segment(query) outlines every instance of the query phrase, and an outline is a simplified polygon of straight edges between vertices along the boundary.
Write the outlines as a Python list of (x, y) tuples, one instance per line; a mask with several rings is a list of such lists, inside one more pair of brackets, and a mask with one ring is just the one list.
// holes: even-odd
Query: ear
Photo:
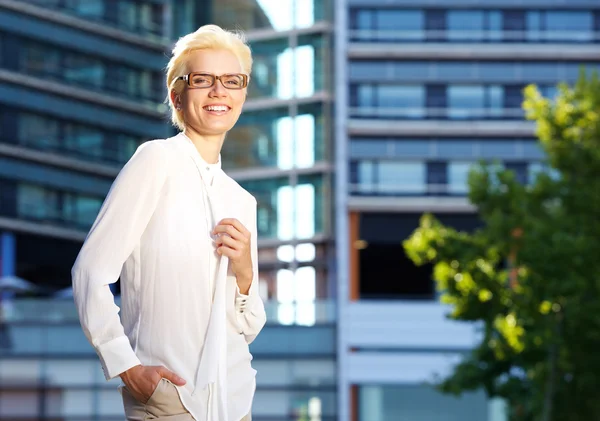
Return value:
[(177, 109), (179, 109), (181, 106), (181, 101), (180, 94), (176, 93), (177, 92), (173, 89), (171, 89), (170, 92), (170, 97), (172, 105)]

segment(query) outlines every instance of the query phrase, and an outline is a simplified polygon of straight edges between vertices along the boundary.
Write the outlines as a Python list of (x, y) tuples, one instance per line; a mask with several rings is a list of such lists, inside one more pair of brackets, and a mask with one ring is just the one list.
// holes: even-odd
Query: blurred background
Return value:
[(316, 421), (507, 421), (505, 403), (477, 391), (457, 397), (445, 396), (428, 383), (436, 375), (445, 375), (476, 340), (475, 327), (447, 320), (432, 278), (431, 264), (417, 268), (405, 254), (401, 243), (417, 228), (421, 214), (432, 211), (444, 224), (470, 232), (480, 223), (467, 197), (467, 174), (472, 164), (481, 159), (497, 159), (525, 184), (545, 168), (544, 154), (534, 136), (534, 123), (525, 120), (521, 107), (524, 86), (534, 82), (545, 96), (555, 96), (557, 82), (575, 82), (583, 63), (588, 71), (600, 69), (600, 1), (591, 0), (0, 0), (0, 233), (1, 239), (0, 420), (110, 421), (124, 419), (117, 381), (105, 382), (97, 356), (82, 333), (72, 301), (70, 268), (114, 178), (141, 142), (176, 134), (166, 116), (164, 72), (174, 40), (208, 22), (247, 33), (255, 63), (244, 113), (225, 141), (222, 167), (258, 199), (260, 292), (267, 305), (268, 324), (251, 347), (259, 379), (253, 412), (255, 421), (295, 420)]

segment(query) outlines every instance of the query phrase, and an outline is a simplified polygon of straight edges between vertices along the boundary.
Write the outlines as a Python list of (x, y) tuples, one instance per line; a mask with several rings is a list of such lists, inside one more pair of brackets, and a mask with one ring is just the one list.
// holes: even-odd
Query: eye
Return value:
[(206, 75), (194, 75), (192, 78), (192, 84), (195, 85), (203, 85), (210, 84), (211, 82), (210, 78)]
[(228, 86), (235, 87), (239, 87), (243, 86), (243, 79), (241, 76), (237, 75), (230, 75), (232, 76), (228, 76), (225, 82)]

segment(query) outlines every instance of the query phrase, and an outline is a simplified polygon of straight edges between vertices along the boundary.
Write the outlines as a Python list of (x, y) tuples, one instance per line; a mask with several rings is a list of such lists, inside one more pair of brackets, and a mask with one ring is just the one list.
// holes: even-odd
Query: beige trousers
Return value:
[[(121, 392), (123, 400), (125, 413), (127, 421), (196, 421), (184, 407), (179, 397), (176, 387), (169, 381), (163, 378), (146, 404), (142, 404), (133, 397), (126, 387), (121, 387)], [(251, 421), (251, 414), (247, 414), (241, 421)]]

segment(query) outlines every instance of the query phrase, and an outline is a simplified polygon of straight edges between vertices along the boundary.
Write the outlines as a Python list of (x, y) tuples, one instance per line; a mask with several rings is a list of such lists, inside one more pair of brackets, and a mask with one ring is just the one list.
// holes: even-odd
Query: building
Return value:
[(338, 280), (338, 304), (339, 420), (376, 421), (407, 419), (416, 420), (502, 420), (499, 402), (488, 402), (482, 391), (455, 399), (440, 395), (424, 382), (432, 381), (435, 373), (444, 375), (477, 338), (474, 328), (446, 320), (431, 279), (431, 268), (415, 268), (404, 254), (401, 243), (418, 225), (418, 217), (426, 211), (436, 214), (445, 223), (468, 231), (479, 223), (466, 198), (466, 177), (471, 164), (481, 159), (494, 160), (514, 171), (524, 184), (544, 168), (544, 157), (535, 142), (532, 122), (524, 121), (521, 107), (523, 86), (536, 82), (544, 94), (552, 96), (559, 81), (574, 82), (583, 63), (588, 71), (600, 69), (600, 4), (594, 0), (553, 1), (487, 0), (340, 0), (336, 2), (336, 105), (335, 131)]
[[(332, 254), (331, 151), (331, 94), (332, 30), (330, 4), (326, 1), (288, 0), (277, 5), (262, 0), (199, 2), (191, 0), (104, 0), (84, 1), (0, 0), (0, 219), (2, 275), (17, 275), (51, 291), (70, 286), (71, 266), (115, 176), (141, 142), (174, 134), (166, 116), (164, 70), (173, 40), (203, 24), (212, 23), (247, 32), (254, 55), (254, 71), (245, 112), (235, 129), (229, 134), (223, 154), (223, 168), (259, 199), (259, 255), (261, 293), (267, 301), (269, 324), (252, 347), (259, 374), (254, 419), (296, 419), (301, 413), (312, 419), (333, 420), (337, 415), (334, 311), (330, 300), (337, 286), (329, 268), (336, 255)], [(11, 348), (0, 350), (0, 419), (36, 419), (49, 416), (65, 419), (122, 420), (122, 409), (115, 382), (105, 383), (95, 354), (83, 336), (70, 302), (54, 300), (16, 300), (7, 317)]]

